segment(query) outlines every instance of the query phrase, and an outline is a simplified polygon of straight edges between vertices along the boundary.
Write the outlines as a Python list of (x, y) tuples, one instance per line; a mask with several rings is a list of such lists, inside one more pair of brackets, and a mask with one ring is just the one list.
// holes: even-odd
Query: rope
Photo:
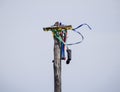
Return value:
[(75, 30), (85, 25), (91, 30), (92, 30), (90, 26), (88, 24), (84, 23), (85, 24), (82, 24), (72, 30)]
[(67, 44), (68, 45), (73, 45), (81, 43), (84, 39), (83, 35), (78, 31), (75, 30), (71, 30), (79, 34), (82, 38), (82, 40), (78, 42)]
[(67, 44), (68, 45), (73, 45), (81, 43), (84, 39), (83, 35), (78, 31), (75, 30), (85, 25), (91, 30), (91, 28), (88, 24), (84, 23), (85, 24), (82, 24), (77, 27), (71, 30), (77, 33), (81, 36), (82, 40), (78, 42)]

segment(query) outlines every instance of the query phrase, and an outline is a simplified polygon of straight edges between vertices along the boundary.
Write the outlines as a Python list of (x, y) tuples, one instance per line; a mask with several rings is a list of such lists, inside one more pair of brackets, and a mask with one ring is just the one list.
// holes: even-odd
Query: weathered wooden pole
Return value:
[(57, 22), (53, 25), (55, 26), (43, 28), (44, 31), (52, 31), (53, 32), (54, 40), (54, 61), (53, 59), (54, 63), (53, 61), (54, 76), (54, 92), (61, 92), (62, 91), (61, 84), (61, 66), (62, 68), (61, 63), (61, 43), (63, 43), (60, 38), (62, 37), (59, 38), (60, 34), (63, 30), (70, 30), (73, 28), (71, 27), (73, 26), (69, 25), (64, 26), (66, 25), (61, 25), (61, 23)]
[(61, 58), (60, 54), (60, 50), (61, 52), (60, 47), (60, 41), (59, 43), (58, 39), (54, 38), (54, 61), (53, 65), (54, 71), (54, 92), (61, 92), (61, 59), (60, 56)]
[[(54, 38), (54, 65), (53, 63), (54, 71), (54, 92), (61, 92), (61, 43), (55, 36)], [(60, 26), (60, 23), (58, 22), (57, 21), (54, 25), (58, 27)]]

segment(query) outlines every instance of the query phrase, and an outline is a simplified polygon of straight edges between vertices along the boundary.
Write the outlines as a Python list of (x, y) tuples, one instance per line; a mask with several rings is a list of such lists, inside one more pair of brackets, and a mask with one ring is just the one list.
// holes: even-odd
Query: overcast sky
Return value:
[[(74, 46), (70, 46), (72, 53), (72, 60), (70, 64), (66, 65), (65, 61), (62, 61), (62, 92), (120, 92), (120, 1), (118, 0), (58, 0), (60, 1), (54, 0), (0, 0), (0, 92), (54, 92), (53, 67), (52, 61), (53, 59), (53, 40), (51, 32), (44, 32), (41, 28), (46, 27), (53, 25), (57, 20), (67, 25), (71, 24), (74, 28), (75, 27), (83, 23), (88, 23), (92, 28), (92, 32), (85, 26), (78, 30), (84, 35), (84, 40), (81, 44)], [(69, 32), (69, 36), (68, 38), (69, 42), (79, 41), (78, 35), (71, 32)]]

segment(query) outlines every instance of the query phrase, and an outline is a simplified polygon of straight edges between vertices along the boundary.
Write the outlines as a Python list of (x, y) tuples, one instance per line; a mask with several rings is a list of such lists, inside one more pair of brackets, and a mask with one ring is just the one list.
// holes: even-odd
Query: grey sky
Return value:
[[(53, 40), (51, 32), (43, 32), (42, 28), (53, 24), (57, 21), (61, 21), (64, 24), (71, 24), (75, 27), (82, 23), (87, 23), (91, 26), (93, 30), (89, 31), (86, 27), (82, 27), (80, 30), (85, 37), (84, 42), (80, 44), (75, 46), (71, 46), (72, 52), (72, 60), (70, 65), (66, 65), (63, 60), (62, 67), (62, 91), (65, 92), (120, 92), (120, 40), (119, 42), (120, 36), (120, 1), (118, 0), (59, 0), (61, 1), (53, 0), (0, 0), (0, 92), (53, 92), (53, 68), (52, 64), (53, 54)], [(70, 32), (68, 40), (72, 42), (77, 40), (72, 38), (72, 32)]]

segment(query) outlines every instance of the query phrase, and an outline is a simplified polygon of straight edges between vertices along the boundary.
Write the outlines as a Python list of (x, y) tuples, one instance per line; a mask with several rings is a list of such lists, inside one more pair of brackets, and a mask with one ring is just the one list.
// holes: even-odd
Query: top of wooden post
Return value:
[(72, 30), (72, 28), (73, 30), (72, 25), (62, 25), (62, 24), (58, 22), (54, 22), (56, 23), (52, 26), (50, 27), (46, 27), (42, 29), (45, 31), (49, 31), (56, 30), (60, 31), (65, 30)]

